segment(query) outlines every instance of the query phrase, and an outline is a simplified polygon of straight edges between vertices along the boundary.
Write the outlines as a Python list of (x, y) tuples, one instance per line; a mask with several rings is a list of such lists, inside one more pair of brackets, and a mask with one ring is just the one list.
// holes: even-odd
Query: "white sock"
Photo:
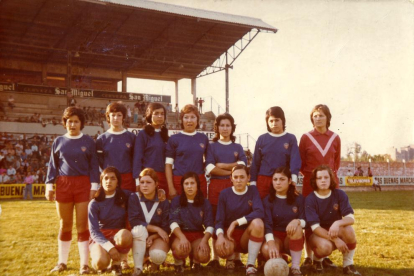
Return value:
[(256, 242), (249, 239), (248, 244), (248, 256), (247, 265), (251, 264), (252, 265), (254, 266), (259, 252), (262, 244), (262, 242)]
[(59, 254), (58, 260), (58, 264), (62, 263), (67, 264), (69, 253), (70, 249), (71, 241), (62, 241), (58, 239), (58, 256)]
[(300, 267), (300, 263), (301, 259), (302, 251), (294, 251), (290, 250), (291, 255), (292, 259), (292, 268), (296, 268), (299, 269)]
[(146, 249), (146, 241), (144, 240), (138, 240), (134, 239), (133, 241), (133, 245), (132, 249), (134, 264), (135, 268), (140, 268), (142, 271), (143, 269), (143, 265)]
[(177, 265), (183, 265), (184, 261), (181, 259), (177, 259), (175, 256), (174, 258), (174, 264)]
[(128, 264), (128, 253), (122, 253), (121, 252), (120, 257), (121, 262), (124, 261), (126, 261)]
[(350, 249), (348, 253), (344, 253), (343, 256), (343, 267), (345, 267), (353, 264), (353, 260), (355, 252), (355, 249), (351, 250)]
[(81, 241), (83, 242), (78, 242), (78, 247), (80, 258), (80, 266), (88, 265), (89, 261), (89, 242), (87, 241)]
[(241, 253), (239, 252), (235, 252), (234, 255), (234, 259), (237, 260), (241, 260)]

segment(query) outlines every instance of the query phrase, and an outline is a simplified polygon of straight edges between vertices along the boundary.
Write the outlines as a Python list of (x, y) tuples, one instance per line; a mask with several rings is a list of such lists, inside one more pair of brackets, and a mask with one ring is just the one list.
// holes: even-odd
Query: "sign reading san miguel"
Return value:
[(135, 101), (156, 102), (171, 103), (171, 96), (155, 95), (149, 94), (127, 93), (94, 90), (88, 89), (83, 89), (71, 88), (69, 91), (67, 88), (53, 87), (33, 85), (14, 83), (0, 83), (0, 91), (11, 91), (31, 93), (41, 94), (45, 94), (59, 96), (69, 96), (87, 98), (102, 98), (112, 100), (126, 100)]

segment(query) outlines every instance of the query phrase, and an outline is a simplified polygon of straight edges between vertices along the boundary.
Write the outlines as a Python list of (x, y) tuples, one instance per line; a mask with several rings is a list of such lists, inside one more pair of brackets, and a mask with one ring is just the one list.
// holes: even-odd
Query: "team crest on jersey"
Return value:
[(294, 206), (292, 209), (293, 212), (296, 213), (298, 212), (298, 210), (297, 206)]
[(131, 144), (130, 146), (130, 143), (126, 143), (127, 148), (130, 148)]
[(204, 214), (203, 211), (200, 211), (200, 216), (202, 219)]
[(238, 157), (238, 152), (236, 150), (234, 153), (235, 158), (236, 157)]
[(157, 209), (157, 214), (160, 215), (162, 214), (162, 209), (160, 208)]
[(287, 149), (289, 148), (289, 144), (288, 143), (284, 143), (284, 148)]
[(339, 206), (336, 202), (333, 206), (333, 209), (337, 211), (339, 208)]
[(202, 143), (200, 143), (200, 147), (203, 148), (206, 146)]
[(248, 201), (249, 206), (252, 206), (253, 204), (251, 200)]
[(86, 147), (81, 147), (81, 149), (84, 153), (86, 151)]

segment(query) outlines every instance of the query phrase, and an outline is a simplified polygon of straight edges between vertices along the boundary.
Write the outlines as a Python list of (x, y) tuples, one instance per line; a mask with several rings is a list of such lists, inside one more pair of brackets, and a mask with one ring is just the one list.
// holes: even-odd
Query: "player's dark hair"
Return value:
[(168, 142), (169, 137), (168, 134), (168, 130), (165, 124), (167, 120), (167, 112), (165, 108), (162, 104), (158, 103), (150, 103), (147, 108), (146, 110), (145, 117), (147, 124), (144, 129), (144, 130), (148, 135), (152, 137), (155, 133), (155, 129), (152, 125), (152, 118), (154, 110), (162, 108), (164, 111), (164, 123), (161, 127), (161, 129), (160, 133), (161, 137), (165, 143)]
[(181, 110), (180, 115), (181, 124), (181, 128), (184, 129), (183, 119), (184, 115), (189, 113), (193, 112), (197, 118), (197, 122), (196, 129), (198, 129), (200, 128), (199, 124), (200, 120), (200, 115), (198, 109), (195, 105), (190, 104), (186, 104)]
[(62, 123), (65, 128), (66, 128), (66, 123), (68, 119), (72, 116), (77, 116), (79, 119), (81, 123), (81, 131), (84, 127), (85, 123), (85, 115), (84, 111), (80, 108), (72, 106), (71, 107), (67, 107), (64, 111), (62, 118)]
[(250, 171), (248, 167), (242, 164), (238, 164), (232, 168), (231, 172), (231, 176), (232, 176), (233, 172), (237, 170), (243, 170), (245, 171), (247, 176), (251, 175), (250, 174)]
[(310, 184), (313, 190), (316, 191), (317, 191), (318, 188), (316, 183), (317, 177), (317, 172), (322, 171), (326, 171), (329, 173), (330, 179), (330, 184), (329, 188), (330, 190), (334, 190), (336, 189), (336, 185), (335, 178), (334, 174), (331, 168), (327, 165), (319, 165), (319, 166), (315, 168), (312, 172), (312, 174), (310, 180)]
[(219, 128), (221, 121), (227, 119), (230, 121), (232, 129), (231, 132), (230, 136), (230, 140), (234, 143), (236, 139), (235, 135), (234, 137), (234, 131), (235, 133), (236, 126), (234, 122), (234, 118), (228, 113), (223, 113), (225, 114), (221, 114), (215, 118), (214, 129), (215, 135), (213, 139), (214, 142), (217, 142), (220, 138)]
[[(294, 204), (299, 193), (296, 189), (295, 184), (294, 186), (291, 182), (288, 187), (287, 196), (287, 203), (288, 205), (292, 205)], [(272, 182), (273, 180), (273, 176), (277, 173), (285, 175), (288, 179), (288, 180), (292, 180), (292, 175), (290, 169), (287, 167), (282, 166), (278, 168), (273, 172), (272, 177)], [(274, 189), (273, 184), (273, 182), (270, 186), (269, 197), (269, 202), (274, 202), (272, 201), (277, 200), (276, 194), (276, 190)]]
[(327, 117), (326, 128), (329, 128), (332, 115), (331, 115), (329, 107), (327, 105), (319, 104), (312, 109), (312, 110), (310, 114), (310, 118), (313, 125), (314, 125), (313, 118), (313, 113), (317, 111), (322, 111), (325, 115)]
[(283, 130), (287, 129), (286, 128), (286, 122), (284, 112), (282, 108), (278, 106), (273, 106), (275, 107), (270, 107), (266, 112), (266, 117), (265, 117), (267, 129), (270, 133), (271, 131), (271, 130), (268, 124), (269, 117), (272, 116), (276, 118), (280, 118), (282, 121), (283, 126)]
[(116, 205), (121, 206), (126, 209), (127, 207), (127, 197), (121, 188), (122, 180), (121, 175), (117, 168), (113, 167), (110, 166), (103, 170), (101, 174), (100, 175), (100, 187), (97, 193), (96, 192), (95, 200), (99, 202), (104, 201), (106, 197), (102, 182), (105, 175), (105, 174), (110, 173), (114, 173), (117, 179), (117, 186), (115, 192), (115, 197), (114, 195)]
[(200, 206), (204, 204), (204, 196), (201, 190), (201, 186), (199, 177), (198, 176), (195, 172), (187, 172), (182, 176), (181, 181), (181, 186), (182, 192), (180, 196), (180, 206), (184, 206), (183, 207), (187, 206), (188, 200), (187, 202), (187, 197), (184, 191), (184, 183), (186, 179), (190, 178), (194, 178), (197, 184), (197, 193), (194, 199), (194, 206)]
[(123, 122), (125, 121), (127, 114), (127, 109), (124, 104), (116, 102), (110, 104), (106, 107), (106, 111), (105, 115), (107, 123), (110, 124), (110, 113), (121, 112), (123, 116)]

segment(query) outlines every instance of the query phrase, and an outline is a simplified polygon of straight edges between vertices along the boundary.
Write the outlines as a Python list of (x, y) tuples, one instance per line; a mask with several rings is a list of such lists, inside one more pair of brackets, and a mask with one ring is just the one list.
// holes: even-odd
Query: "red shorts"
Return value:
[(261, 199), (262, 199), (268, 195), (270, 191), (270, 187), (272, 184), (272, 178), (271, 176), (267, 176), (259, 175), (257, 178), (256, 185), (260, 195)]
[[(201, 231), (182, 231), (188, 241), (191, 243), (199, 239), (202, 239), (204, 237), (204, 233)], [(172, 234), (170, 238), (171, 245), (177, 237), (173, 234)]]
[[(204, 174), (203, 174), (198, 175), (198, 176), (200, 180), (200, 184), (201, 190), (204, 196), (208, 195), (207, 194), (207, 182)], [(174, 174), (173, 179), (173, 183), (178, 195), (181, 195), (182, 191), (181, 190), (181, 180), (182, 176), (175, 176)]]
[(282, 245), (282, 247), (287, 236), (287, 233), (286, 232), (276, 231), (274, 229), (273, 233), (274, 237), (279, 239), (280, 241), (281, 239)]
[(164, 172), (156, 172), (158, 177), (159, 188), (164, 190), (166, 193), (167, 196), (169, 194), (168, 183)]
[(84, 202), (88, 202), (90, 195), (91, 185), (89, 176), (58, 176), (56, 184), (56, 201), (62, 203), (69, 203), (73, 202), (77, 203)]
[(208, 192), (208, 199), (212, 206), (213, 205), (218, 205), (218, 200), (220, 192), (226, 188), (231, 187), (232, 185), (232, 183), (230, 179), (211, 179), (210, 182)]
[[(118, 251), (119, 253), (123, 254), (127, 254), (130, 250), (132, 247), (132, 242), (131, 245), (128, 247), (121, 247), (115, 244), (114, 237), (120, 229), (101, 229), (102, 234), (106, 237), (105, 238), (109, 240), (115, 247)], [(92, 245), (96, 243), (92, 238), (90, 238), (89, 243), (89, 247), (91, 250)]]
[(131, 191), (132, 192), (136, 192), (136, 189), (135, 180), (132, 176), (132, 173), (124, 173), (126, 174), (121, 174), (121, 182), (122, 180), (121, 188), (127, 190)]
[[(246, 229), (239, 229), (235, 228), (233, 232), (232, 237), (234, 240), (234, 251), (237, 252), (243, 253), (247, 253), (247, 247), (244, 251), (241, 246), (241, 239)], [(225, 228), (224, 233), (227, 233), (227, 229), (226, 230)]]

